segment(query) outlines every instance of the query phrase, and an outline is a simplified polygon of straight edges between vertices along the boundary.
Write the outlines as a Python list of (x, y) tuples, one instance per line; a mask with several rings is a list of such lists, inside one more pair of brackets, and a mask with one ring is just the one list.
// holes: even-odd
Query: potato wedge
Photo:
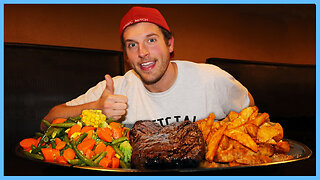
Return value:
[(227, 126), (225, 124), (223, 127), (217, 130), (209, 141), (208, 146), (207, 144), (207, 148), (206, 159), (210, 162), (212, 162), (216, 152), (219, 144), (221, 140), (225, 130)]
[(270, 144), (264, 143), (260, 144), (259, 143), (258, 149), (258, 153), (259, 155), (272, 156), (274, 154), (275, 150), (274, 146)]
[(206, 137), (207, 138), (204, 138), (206, 142), (206, 144), (208, 144), (210, 140), (211, 139), (212, 139), (214, 135), (217, 130), (213, 129), (211, 129), (211, 130)]
[(244, 119), (240, 116), (238, 118), (234, 119), (234, 120), (227, 123), (228, 125), (227, 129), (233, 129), (243, 125), (248, 121)]
[(234, 111), (230, 111), (227, 117), (228, 117), (229, 121), (233, 121), (234, 119), (238, 118), (239, 115), (240, 114)]
[(258, 141), (263, 143), (268, 142), (272, 142), (272, 139), (278, 142), (283, 138), (283, 130), (282, 126), (278, 123), (265, 123), (259, 127), (257, 134), (257, 139)]
[(223, 135), (218, 147), (217, 151), (221, 151), (233, 148), (233, 147), (232, 143), (229, 143), (229, 138), (227, 136)]
[(267, 122), (268, 117), (269, 119), (269, 114), (267, 113), (263, 113), (261, 114), (256, 117), (252, 119), (250, 119), (250, 123), (254, 124), (258, 127), (262, 125), (263, 123)]
[(248, 107), (243, 109), (239, 114), (240, 118), (241, 117), (246, 121), (248, 120), (251, 115), (255, 112), (257, 112), (258, 108), (255, 106), (251, 106), (253, 107)]
[(214, 113), (210, 113), (208, 117), (206, 119), (205, 123), (204, 123), (202, 128), (203, 128), (202, 132), (205, 140), (206, 138), (207, 140), (207, 137), (209, 134), (212, 128), (212, 124), (213, 126), (215, 116)]
[(258, 127), (255, 125), (251, 123), (248, 123), (245, 125), (247, 133), (253, 138), (256, 138), (257, 136), (257, 134), (259, 127)]
[(277, 142), (277, 143), (275, 147), (275, 151), (278, 153), (286, 154), (287, 153), (290, 151), (290, 146), (288, 142), (286, 141), (281, 141)]
[(232, 139), (236, 140), (245, 146), (249, 148), (255, 152), (259, 151), (258, 150), (258, 146), (254, 140), (247, 134), (244, 133), (237, 130), (229, 129), (224, 132), (225, 135)]
[(242, 164), (251, 165), (267, 163), (273, 162), (272, 161), (269, 156), (257, 155), (248, 155), (246, 156), (245, 156), (241, 158), (235, 160), (236, 162)]
[(214, 114), (211, 114), (206, 118), (197, 123), (204, 136), (207, 145), (206, 162), (210, 163), (214, 166), (226, 165), (229, 166), (238, 166), (260, 164), (278, 161), (280, 160), (293, 158), (284, 154), (290, 152), (290, 146), (288, 142), (282, 141), (283, 137), (283, 131), (282, 126), (278, 123), (274, 123), (270, 121), (269, 113), (259, 113), (257, 106), (245, 108), (238, 113), (234, 111), (232, 111), (222, 120), (214, 122)]

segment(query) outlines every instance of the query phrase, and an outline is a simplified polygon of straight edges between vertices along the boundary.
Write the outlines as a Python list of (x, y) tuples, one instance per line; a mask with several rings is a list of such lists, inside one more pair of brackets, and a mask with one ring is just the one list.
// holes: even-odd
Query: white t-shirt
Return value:
[[(152, 93), (146, 89), (136, 73), (132, 70), (128, 71), (124, 76), (117, 76), (113, 78), (114, 84), (115, 94), (120, 94), (128, 97), (128, 105), (127, 114), (123, 123), (126, 124), (133, 124), (138, 120), (153, 120), (162, 125), (166, 125), (174, 122), (187, 120), (194, 121), (205, 118), (211, 113), (215, 114), (216, 119), (223, 119), (232, 110), (238, 112), (249, 105), (248, 92), (246, 88), (229, 74), (218, 67), (210, 64), (196, 63), (185, 61), (171, 61), (177, 63), (178, 75), (176, 80), (171, 88), (164, 92), (158, 93)], [(97, 100), (101, 95), (106, 85), (104, 79), (95, 86), (91, 88), (84, 94), (66, 103), (68, 106), (72, 106), (90, 102)]]

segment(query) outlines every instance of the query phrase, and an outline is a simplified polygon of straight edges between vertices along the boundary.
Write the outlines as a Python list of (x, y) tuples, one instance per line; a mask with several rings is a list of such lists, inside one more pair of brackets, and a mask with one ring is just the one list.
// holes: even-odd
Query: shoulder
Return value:
[(129, 70), (125, 75), (121, 76), (117, 76), (113, 77), (115, 91), (121, 93), (119, 92), (123, 93), (124, 90), (127, 89), (135, 87), (141, 84), (142, 83), (140, 79), (139, 79), (137, 74), (132, 70)]
[(138, 79), (138, 78), (134, 71), (133, 70), (129, 70), (129, 71), (124, 74), (126, 75), (121, 76), (117, 76), (113, 77), (114, 82), (117, 83), (121, 83), (127, 81), (135, 80)]
[(187, 61), (176, 60), (172, 62), (175, 62), (177, 65), (179, 70), (181, 70), (181, 71), (189, 74), (198, 75), (202, 77), (219, 78), (233, 78), (229, 73), (219, 67), (215, 65), (203, 63), (198, 63)]

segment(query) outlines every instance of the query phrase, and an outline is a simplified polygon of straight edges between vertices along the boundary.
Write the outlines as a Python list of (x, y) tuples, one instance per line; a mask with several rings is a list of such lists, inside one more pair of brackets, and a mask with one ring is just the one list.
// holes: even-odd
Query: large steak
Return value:
[(173, 123), (163, 127), (156, 123), (151, 121), (137, 121), (134, 125), (130, 132), (130, 142), (132, 146), (132, 161), (131, 163), (133, 168), (144, 169), (191, 168), (198, 167), (200, 162), (204, 159), (205, 153), (205, 143), (201, 132), (196, 124), (188, 121)]

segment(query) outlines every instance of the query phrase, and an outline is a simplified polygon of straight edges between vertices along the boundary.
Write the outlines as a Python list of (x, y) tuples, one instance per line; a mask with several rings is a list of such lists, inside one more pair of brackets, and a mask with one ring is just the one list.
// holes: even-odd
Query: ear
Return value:
[(172, 53), (174, 50), (174, 37), (172, 36), (170, 40), (169, 38), (168, 44), (170, 53)]

